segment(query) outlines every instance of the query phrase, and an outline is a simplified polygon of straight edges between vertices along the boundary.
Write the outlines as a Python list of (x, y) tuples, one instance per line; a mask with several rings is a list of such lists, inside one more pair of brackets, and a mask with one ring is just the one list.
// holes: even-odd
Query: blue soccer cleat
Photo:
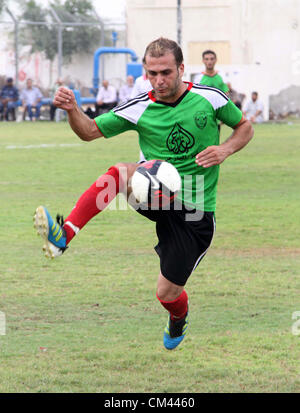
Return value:
[(57, 218), (57, 222), (54, 222), (51, 216), (45, 207), (39, 206), (36, 210), (34, 217), (34, 226), (36, 229), (38, 234), (43, 238), (44, 242), (43, 249), (46, 257), (51, 258), (55, 258), (63, 254), (67, 247), (66, 244), (66, 237), (64, 229), (62, 227), (63, 223), (63, 219), (58, 214)]
[(169, 316), (168, 322), (166, 327), (164, 331), (164, 335), (163, 340), (165, 348), (169, 350), (172, 350), (178, 346), (184, 338), (187, 330), (188, 324), (188, 312), (185, 317), (182, 319), (177, 321), (171, 320), (171, 317)]

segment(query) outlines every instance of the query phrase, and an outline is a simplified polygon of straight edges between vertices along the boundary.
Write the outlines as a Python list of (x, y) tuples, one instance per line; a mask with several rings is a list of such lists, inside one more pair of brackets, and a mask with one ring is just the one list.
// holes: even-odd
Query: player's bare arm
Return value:
[(64, 87), (60, 87), (57, 91), (54, 98), (53, 103), (55, 106), (66, 111), (68, 115), (68, 120), (70, 125), (73, 130), (79, 137), (81, 139), (85, 141), (91, 141), (95, 139), (103, 136), (103, 135), (96, 126), (95, 122), (82, 112), (82, 110), (78, 107), (73, 91)]
[(234, 129), (234, 131), (230, 137), (226, 141), (220, 145), (209, 146), (204, 150), (197, 155), (196, 156), (196, 163), (200, 166), (207, 168), (216, 165), (220, 164), (229, 156), (240, 150), (245, 146), (246, 146), (253, 136), (254, 132), (253, 128), (249, 120), (242, 120)]

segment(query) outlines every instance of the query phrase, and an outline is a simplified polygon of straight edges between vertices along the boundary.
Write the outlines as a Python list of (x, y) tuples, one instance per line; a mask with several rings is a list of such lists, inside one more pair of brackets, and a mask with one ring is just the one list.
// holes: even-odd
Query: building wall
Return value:
[[(202, 70), (201, 53), (208, 46), (216, 50), (218, 55), (218, 69), (225, 74), (226, 80), (230, 81), (233, 87), (246, 94), (249, 99), (252, 90), (257, 90), (265, 105), (265, 116), (268, 116), (269, 95), (276, 94), (292, 85), (300, 85), (300, 0), (181, 0), (182, 14), (182, 47), (185, 58), (186, 78), (190, 79), (192, 74)], [(139, 56), (143, 56), (145, 46), (154, 39), (163, 36), (177, 40), (177, 0), (127, 0), (127, 40), (128, 46), (134, 49)]]

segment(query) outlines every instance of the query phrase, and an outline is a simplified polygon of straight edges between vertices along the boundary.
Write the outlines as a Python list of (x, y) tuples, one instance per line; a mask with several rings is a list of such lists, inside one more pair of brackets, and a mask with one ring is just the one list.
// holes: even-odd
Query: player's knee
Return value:
[(113, 166), (116, 168), (120, 170), (120, 169), (125, 168), (127, 169), (127, 167), (125, 163), (117, 163)]
[(182, 287), (176, 286), (175, 286), (172, 288), (167, 288), (158, 286), (157, 288), (156, 295), (159, 301), (169, 302), (172, 301), (176, 300), (180, 295), (182, 291)]
[(121, 177), (128, 182), (128, 181), (132, 176), (136, 169), (138, 165), (139, 164), (133, 163), (118, 163), (113, 166), (118, 169)]
[(118, 169), (122, 189), (123, 193), (126, 189), (126, 193), (128, 193), (129, 189), (129, 181), (133, 174), (138, 164), (132, 163), (125, 163), (119, 162), (121, 163), (117, 163), (111, 168), (115, 168)]

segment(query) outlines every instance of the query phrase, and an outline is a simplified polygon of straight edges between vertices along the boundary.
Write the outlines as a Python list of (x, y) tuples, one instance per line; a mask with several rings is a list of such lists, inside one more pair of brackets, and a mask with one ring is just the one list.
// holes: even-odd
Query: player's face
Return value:
[(216, 58), (213, 54), (207, 53), (209, 54), (205, 54), (203, 58), (203, 62), (207, 70), (213, 70), (216, 63)]
[(173, 102), (177, 100), (180, 96), (185, 86), (182, 81), (182, 77), (184, 72), (184, 66), (182, 63), (178, 68), (173, 53), (168, 53), (163, 56), (159, 57), (146, 56), (146, 62), (145, 66), (148, 78), (154, 90), (156, 99), (167, 102)]

